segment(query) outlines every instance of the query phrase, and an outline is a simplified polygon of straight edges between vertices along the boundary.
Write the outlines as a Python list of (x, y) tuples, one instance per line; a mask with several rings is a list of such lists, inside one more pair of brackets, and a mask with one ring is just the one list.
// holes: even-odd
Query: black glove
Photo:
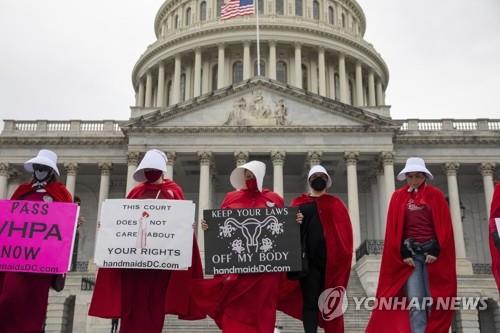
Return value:
[(498, 231), (494, 231), (492, 234), (493, 240), (496, 247), (496, 248), (500, 250), (500, 237)]
[(411, 240), (407, 239), (408, 240), (404, 240), (401, 246), (400, 253), (403, 260), (412, 257), (412, 253), (409, 247), (410, 245)]

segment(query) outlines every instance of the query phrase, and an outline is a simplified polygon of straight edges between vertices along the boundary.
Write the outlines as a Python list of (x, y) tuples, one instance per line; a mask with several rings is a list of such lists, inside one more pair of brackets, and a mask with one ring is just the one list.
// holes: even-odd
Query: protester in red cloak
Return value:
[[(438, 297), (452, 305), (457, 294), (456, 262), (452, 224), (448, 205), (442, 192), (425, 181), (433, 178), (422, 158), (409, 158), (405, 167), (398, 176), (398, 180), (407, 180), (407, 185), (393, 193), (388, 210), (386, 233), (377, 293), (378, 302), (382, 298), (389, 299), (399, 297), (400, 300), (416, 289), (414, 280), (418, 280), (419, 285), (426, 284), (422, 289), (431, 295), (419, 295), (418, 297), (432, 296), (433, 306), (422, 314), (415, 310), (410, 311), (406, 308), (373, 310), (366, 332), (371, 333), (421, 333), (447, 333), (452, 323), (454, 311), (436, 307)], [(417, 243), (433, 244), (433, 246), (415, 246), (414, 237), (425, 236), (435, 237), (436, 243), (429, 243), (423, 239)], [(421, 274), (415, 277), (419, 269)], [(412, 242), (405, 239), (414, 239)], [(414, 235), (408, 238), (408, 234)]]
[(495, 219), (500, 219), (500, 182), (497, 182), (495, 187), (494, 194), (492, 199), (489, 222), (489, 235), (490, 233), (489, 241), (490, 249), (492, 260), (492, 272), (495, 278), (498, 289), (500, 293), (500, 239), (498, 231), (496, 225)]
[[(42, 331), (47, 311), (49, 290), (58, 275), (33, 273), (0, 272), (0, 333), (38, 333)], [(54, 152), (47, 150), (40, 150), (37, 156), (24, 164), (24, 168), (29, 172), (33, 173), (33, 178), (30, 182), (19, 185), (10, 200), (21, 200), (55, 202), (72, 202), (72, 197), (63, 184), (57, 181), (55, 176), (60, 174), (57, 167), (57, 156)]]
[[(197, 305), (203, 308), (215, 321), (223, 333), (273, 333), (276, 319), (276, 307), (279, 291), (279, 285), (283, 278), (283, 273), (255, 273), (253, 274), (232, 274), (216, 276), (212, 279), (202, 280), (195, 284), (192, 292), (195, 297)], [(283, 199), (277, 194), (261, 187), (265, 172), (265, 164), (258, 161), (252, 161), (235, 169), (232, 173), (230, 179), (231, 183), (236, 190), (227, 194), (221, 206), (222, 209), (252, 208), (283, 207)], [(203, 230), (209, 227), (203, 220)]]
[[(283, 283), (278, 309), (290, 315), (303, 321), (305, 333), (317, 333), (318, 322), (326, 333), (339, 333), (344, 332), (343, 315), (328, 317), (324, 312), (319, 316), (318, 300), (322, 292), (329, 288), (346, 289), (350, 274), (353, 249), (353, 237), (351, 223), (348, 212), (343, 202), (338, 197), (325, 193), (332, 184), (332, 180), (324, 168), (320, 165), (312, 167), (309, 173), (308, 180), (312, 193), (306, 193), (294, 199), (290, 205), (299, 207), (298, 221), (301, 225), (302, 237), (306, 237), (306, 247), (305, 251), (308, 257), (308, 272), (301, 277), (300, 281), (287, 281)], [(339, 302), (330, 304), (339, 305)]]
[[(165, 314), (176, 314), (180, 318), (188, 320), (202, 319), (206, 316), (196, 309), (191, 302), (188, 294), (189, 286), (193, 279), (201, 279), (203, 275), (200, 257), (196, 239), (193, 239), (193, 250), (192, 265), (188, 270), (182, 271), (159, 270), (153, 269), (99, 269), (95, 287), (88, 315), (106, 318), (121, 318), (120, 333), (149, 333), (162, 332)], [(167, 158), (164, 153), (158, 150), (149, 150), (134, 174), (134, 179), (140, 183), (128, 193), (127, 199), (163, 199), (184, 200), (183, 190), (174, 182), (163, 178), (163, 172), (166, 172), (166, 166)]]

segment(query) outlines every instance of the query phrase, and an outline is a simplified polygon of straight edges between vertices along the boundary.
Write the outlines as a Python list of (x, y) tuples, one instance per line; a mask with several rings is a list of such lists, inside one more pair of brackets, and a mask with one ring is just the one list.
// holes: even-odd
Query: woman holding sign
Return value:
[[(49, 290), (51, 286), (55, 287), (61, 275), (33, 273), (0, 272), (0, 333), (12, 333), (27, 332), (32, 333), (41, 332), (43, 328), (47, 310)], [(49, 150), (40, 150), (37, 156), (24, 163), (25, 170), (33, 174), (32, 181), (19, 185), (10, 200), (20, 200), (54, 202), (72, 202), (72, 197), (64, 185), (55, 179), (59, 172), (57, 166), (57, 155)]]
[[(447, 333), (452, 323), (454, 313), (453, 306), (439, 306), (440, 300), (448, 302), (457, 296), (456, 262), (453, 230), (449, 207), (442, 192), (428, 183), (434, 177), (427, 168), (423, 159), (416, 157), (412, 157), (407, 160), (404, 168), (397, 176), (398, 181), (406, 181), (406, 185), (394, 192), (388, 208), (386, 232), (377, 292), (378, 300), (394, 301), (392, 308), (376, 308), (372, 313), (366, 332), (371, 333), (386, 332)], [(396, 306), (397, 301), (406, 299), (402, 306)], [(430, 296), (434, 300), (433, 305), (426, 303)]]
[[(181, 271), (146, 269), (119, 269), (99, 268), (98, 274), (89, 312), (89, 315), (106, 318), (121, 318), (120, 333), (159, 333), (163, 329), (165, 314), (177, 314), (180, 318), (188, 320), (202, 319), (206, 316), (195, 310), (190, 301), (188, 291), (192, 279), (203, 277), (200, 257), (196, 239), (193, 239), (193, 255), (191, 267), (187, 270)], [(134, 178), (139, 184), (131, 190), (127, 197), (129, 199), (159, 199), (184, 200), (183, 190), (172, 180), (164, 179), (163, 175), (166, 170), (167, 157), (163, 152), (154, 149), (147, 152), (134, 174)], [(139, 240), (144, 244), (145, 236)]]
[(500, 239), (499, 235), (500, 219), (500, 182), (497, 182), (495, 188), (493, 197), (491, 205), (490, 217), (489, 222), (489, 231), (490, 235), (489, 240), (491, 254), (492, 260), (492, 272), (495, 278), (499, 292), (500, 292)]
[[(280, 283), (283, 277), (283, 273), (255, 273), (253, 274), (232, 274), (217, 276), (212, 279), (200, 281), (194, 285), (193, 294), (197, 303), (212, 317), (224, 333), (270, 333), (274, 332), (276, 317), (276, 308)], [(227, 194), (221, 206), (222, 209), (283, 207), (283, 200), (278, 194), (262, 188), (266, 168), (264, 163), (257, 161), (252, 161), (234, 169), (230, 177), (230, 182), (236, 190)], [(203, 230), (207, 229), (208, 225), (203, 221)]]
[[(303, 251), (307, 257), (307, 270), (296, 277), (299, 281), (287, 281), (282, 289), (278, 309), (303, 321), (305, 333), (317, 333), (318, 324), (328, 333), (344, 332), (344, 326), (342, 313), (330, 318), (325, 317), (324, 310), (319, 320), (319, 303), (320, 295), (328, 290), (333, 294), (339, 292), (338, 296), (343, 297), (346, 289), (350, 274), (353, 249), (353, 233), (348, 211), (341, 199), (326, 192), (332, 185), (332, 180), (324, 167), (319, 165), (311, 167), (308, 177), (308, 182), (312, 192), (296, 197), (290, 205), (300, 207), (297, 222), (301, 223), (301, 231)], [(324, 301), (330, 301), (327, 297)]]

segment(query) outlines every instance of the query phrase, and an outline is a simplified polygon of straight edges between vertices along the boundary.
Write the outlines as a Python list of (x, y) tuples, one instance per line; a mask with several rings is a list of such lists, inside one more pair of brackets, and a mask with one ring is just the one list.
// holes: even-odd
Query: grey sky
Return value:
[[(0, 119), (126, 119), (130, 115), (129, 106), (133, 104), (133, 90), (131, 84), (131, 73), (133, 66), (148, 44), (154, 42), (153, 21), (162, 0), (88, 0), (84, 1), (64, 0), (0, 0)], [(392, 0), (358, 0), (367, 17), (367, 32), (364, 38), (373, 44), (387, 62), (391, 75), (386, 102), (392, 105), (393, 118), (500, 118), (500, 108), (496, 100), (500, 83), (500, 0), (426, 0), (414, 1)]]

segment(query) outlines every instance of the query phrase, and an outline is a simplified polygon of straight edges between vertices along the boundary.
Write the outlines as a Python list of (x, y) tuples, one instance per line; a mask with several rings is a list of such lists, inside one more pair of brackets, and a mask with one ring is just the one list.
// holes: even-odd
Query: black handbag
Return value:
[(66, 274), (58, 274), (54, 276), (54, 277), (51, 284), (52, 289), (53, 289), (58, 292), (62, 291), (64, 289), (65, 285)]
[(305, 228), (305, 230), (301, 243), (301, 254), (302, 270), (300, 271), (287, 272), (287, 278), (290, 280), (299, 280), (305, 277), (309, 274), (309, 263), (307, 247), (307, 228)]

